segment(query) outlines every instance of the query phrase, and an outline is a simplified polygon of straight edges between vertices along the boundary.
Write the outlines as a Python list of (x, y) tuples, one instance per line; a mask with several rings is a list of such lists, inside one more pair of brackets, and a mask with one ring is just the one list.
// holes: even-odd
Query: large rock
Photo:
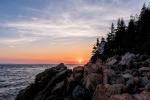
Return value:
[(83, 85), (93, 93), (95, 90), (97, 85), (102, 83), (103, 78), (101, 74), (93, 73), (89, 74), (88, 75), (84, 77), (83, 81)]
[(29, 86), (25, 89), (21, 91), (20, 91), (15, 100), (47, 100), (45, 99), (50, 100), (61, 100), (59, 99), (64, 100), (61, 98), (65, 98), (63, 96), (65, 95), (66, 87), (67, 79), (70, 75), (72, 73), (71, 70), (67, 69), (65, 65), (61, 63), (57, 66), (49, 69), (47, 69), (43, 72), (37, 75), (34, 83)]
[(104, 69), (103, 72), (103, 83), (105, 84), (109, 84), (111, 80), (115, 75), (115, 74), (114, 70), (110, 69)]
[[(43, 90), (39, 92), (34, 100), (45, 100), (45, 99), (50, 97), (53, 93), (52, 91), (54, 87), (55, 89), (56, 84), (63, 81), (67, 79), (68, 75), (68, 70), (63, 70), (65, 71), (62, 71), (58, 73), (49, 81), (47, 85)], [(58, 95), (56, 96), (62, 96), (63, 92), (67, 89), (65, 88), (61, 88), (63, 89), (59, 91), (64, 91)]]
[(109, 83), (112, 84), (125, 84), (125, 79), (120, 75), (114, 75), (116, 76), (111, 76), (113, 77), (109, 78)]
[(67, 67), (62, 63), (61, 63), (55, 67), (47, 69), (43, 72), (40, 73), (36, 75), (35, 82), (35, 83), (39, 83), (44, 86), (46, 86), (49, 80), (51, 80), (51, 78), (59, 72), (64, 71), (62, 70), (67, 70)]
[(108, 66), (112, 66), (118, 63), (119, 60), (117, 58), (119, 57), (115, 56), (114, 57), (108, 58), (106, 63)]
[(107, 84), (105, 85), (98, 85), (94, 93), (93, 98), (92, 100), (109, 100), (109, 97), (116, 94), (121, 94), (127, 92), (126, 87), (125, 85), (121, 84), (117, 84), (111, 85)]
[(135, 94), (134, 96), (135, 100), (150, 100), (150, 92), (144, 92), (146, 91), (143, 92), (139, 94)]
[(121, 65), (125, 65), (129, 66), (132, 61), (134, 61), (135, 55), (132, 53), (128, 53), (130, 52), (127, 53), (123, 56), (122, 57), (120, 62), (118, 63)]
[(102, 66), (99, 59), (94, 63), (90, 63), (86, 65), (84, 70), (85, 74), (96, 73), (102, 73)]
[(72, 93), (72, 96), (73, 100), (91, 100), (91, 95), (88, 89), (87, 89), (80, 85), (77, 85), (74, 89)]
[(148, 65), (149, 67), (150, 65), (150, 58), (149, 58), (145, 61)]
[(79, 82), (72, 79), (70, 80), (69, 78), (67, 85), (66, 89), (67, 87), (66, 94), (66, 98), (72, 98), (73, 94), (72, 96), (73, 92), (73, 91), (77, 85), (81, 85), (81, 83), (79, 83)]
[(149, 72), (150, 70), (150, 68), (148, 67), (143, 67), (139, 68), (139, 71), (144, 72)]
[(96, 88), (96, 89), (93, 95), (92, 100), (109, 100), (109, 96), (107, 95), (106, 94), (107, 89), (106, 86), (102, 85), (98, 85)]
[(73, 76), (75, 80), (79, 81), (83, 78), (84, 72), (84, 67), (83, 66), (79, 66), (74, 68), (73, 69)]
[(145, 87), (149, 82), (148, 78), (146, 77), (148, 76), (143, 76), (145, 77), (140, 77), (139, 86), (141, 87)]
[(126, 79), (130, 79), (134, 77), (129, 73), (124, 73), (126, 74), (122, 74), (122, 77)]
[(36, 94), (42, 89), (39, 84), (30, 84), (28, 87), (20, 91), (18, 95), (16, 96), (15, 100), (33, 100)]
[(130, 78), (132, 79), (129, 79), (126, 83), (127, 88), (129, 93), (133, 93), (132, 94), (136, 92), (138, 88), (137, 86), (138, 84), (137, 85), (134, 79), (135, 78)]
[(148, 83), (147, 84), (146, 86), (145, 84), (145, 90), (149, 92), (150, 92), (150, 82)]
[(112, 95), (109, 100), (135, 100), (132, 95), (128, 94), (123, 94), (119, 95)]
[(59, 64), (55, 67), (53, 68), (59, 71), (61, 71), (67, 69), (67, 65), (66, 67), (64, 63), (61, 63)]

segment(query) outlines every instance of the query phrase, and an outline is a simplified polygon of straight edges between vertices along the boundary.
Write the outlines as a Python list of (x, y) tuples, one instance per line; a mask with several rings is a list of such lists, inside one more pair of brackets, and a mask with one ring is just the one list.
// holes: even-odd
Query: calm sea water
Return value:
[[(30, 65), (16, 64), (6, 64), (4, 65), (0, 65), (0, 100), (14, 100), (15, 97), (19, 91), (27, 86), (34, 81), (36, 74), (37, 74), (43, 71), (48, 68), (50, 68), (56, 66), (55, 64), (40, 64), (32, 65), (34, 64)], [(68, 68), (72, 68), (76, 66), (79, 66), (77, 65), (67, 65)]]

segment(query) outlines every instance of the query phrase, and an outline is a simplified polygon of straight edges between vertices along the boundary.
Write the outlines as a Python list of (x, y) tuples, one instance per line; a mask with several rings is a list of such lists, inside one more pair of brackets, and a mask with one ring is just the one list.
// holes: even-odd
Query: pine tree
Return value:
[(126, 38), (127, 40), (126, 42), (127, 46), (126, 44), (127, 51), (131, 52), (135, 52), (136, 42), (136, 31), (135, 18), (132, 16), (129, 22), (127, 29), (127, 34)]
[(96, 47), (98, 47), (100, 45), (99, 38), (97, 38)]
[(113, 22), (111, 26), (111, 31), (107, 34), (107, 38), (108, 50), (107, 48), (108, 52), (107, 51), (109, 57), (110, 56), (111, 56), (113, 52), (114, 48), (114, 41), (115, 33), (114, 35), (115, 30)]
[(144, 4), (140, 14), (139, 16), (138, 25), (138, 32), (137, 37), (138, 35), (137, 40), (138, 45), (139, 45), (142, 47), (138, 49), (138, 52), (143, 53), (150, 53), (150, 50), (146, 47), (150, 47), (149, 43), (150, 37), (150, 27), (149, 29), (150, 25), (150, 9), (145, 7), (147, 6)]
[(97, 38), (96, 44), (94, 44), (92, 52), (91, 62), (94, 63), (100, 56), (98, 50), (100, 43), (99, 42), (99, 38)]
[[(136, 15), (135, 17), (132, 16), (129, 21), (128, 25), (126, 27), (124, 20), (122, 19), (118, 19), (117, 23), (117, 27), (115, 28), (114, 24), (112, 23), (110, 32), (107, 35), (107, 40), (108, 48), (107, 57), (113, 56), (116, 55), (121, 55), (125, 53), (126, 52), (131, 52), (135, 53), (148, 54), (150, 55), (150, 8), (146, 7), (145, 3), (142, 8), (139, 16)], [(99, 40), (100, 39), (97, 39), (97, 43), (94, 46), (92, 56), (93, 61), (96, 61), (97, 58), (100, 57), (99, 53), (97, 51), (98, 46), (100, 45)]]
[(125, 40), (126, 34), (126, 28), (125, 30), (126, 27), (123, 19), (118, 19), (116, 32), (115, 33), (115, 43), (116, 53), (121, 54), (125, 52), (124, 49), (125, 51), (124, 47), (125, 49), (125, 44), (126, 38)]

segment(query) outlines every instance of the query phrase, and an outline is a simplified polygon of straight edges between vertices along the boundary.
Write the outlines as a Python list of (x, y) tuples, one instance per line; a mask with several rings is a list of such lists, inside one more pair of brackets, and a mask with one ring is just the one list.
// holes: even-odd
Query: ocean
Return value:
[[(48, 68), (50, 68), (56, 66), (56, 64), (1, 64), (0, 67), (0, 100), (14, 100), (14, 99), (20, 90), (24, 89), (27, 86), (34, 81), (36, 75), (41, 72)], [(74, 67), (79, 65), (68, 64), (67, 66), (66, 64), (67, 67), (72, 69)]]

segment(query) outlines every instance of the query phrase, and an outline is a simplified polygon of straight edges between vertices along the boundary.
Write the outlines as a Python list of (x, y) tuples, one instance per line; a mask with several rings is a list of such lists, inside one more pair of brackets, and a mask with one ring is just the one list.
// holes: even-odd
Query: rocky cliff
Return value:
[(85, 64), (87, 65), (74, 67), (73, 70), (67, 69), (67, 67), (62, 63), (55, 67), (48, 69), (47, 69), (43, 72), (38, 74), (35, 79), (35, 82), (23, 90), (20, 91), (15, 100), (150, 100), (150, 56), (144, 55), (137, 55), (130, 53), (126, 53), (125, 55), (121, 56), (116, 56), (109, 58), (105, 64), (101, 64), (101, 60), (99, 59), (94, 63), (89, 63)]

